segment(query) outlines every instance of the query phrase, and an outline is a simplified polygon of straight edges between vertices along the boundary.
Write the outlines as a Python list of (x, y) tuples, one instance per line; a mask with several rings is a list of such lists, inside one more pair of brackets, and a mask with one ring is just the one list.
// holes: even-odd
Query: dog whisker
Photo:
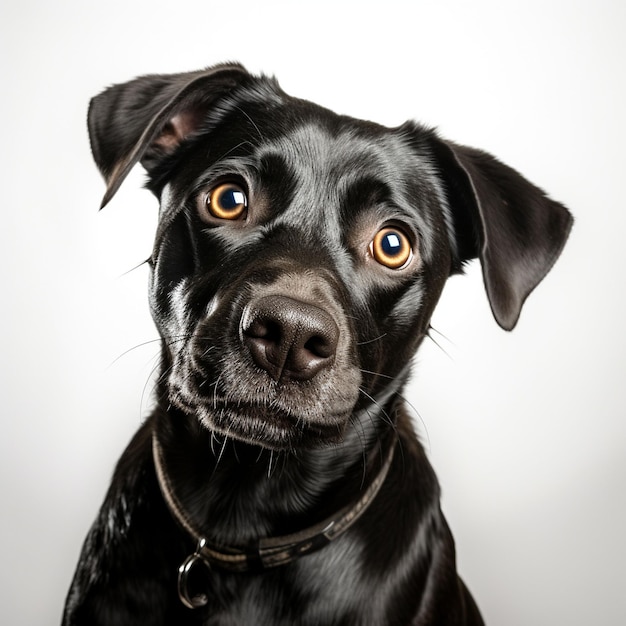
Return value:
[(247, 145), (253, 145), (248, 141), (243, 141), (238, 144), (234, 146), (227, 151), (221, 155), (220, 160), (226, 159), (229, 156), (240, 148)]
[(383, 406), (373, 397), (360, 387), (359, 392), (365, 396), (373, 405), (379, 409), (379, 414), (385, 421), (385, 422), (395, 430), (396, 429), (396, 425), (393, 419), (389, 415)]
[(216, 443), (220, 444), (217, 440), (217, 436), (215, 432), (211, 430), (210, 435), (210, 445), (212, 454), (215, 458), (217, 456), (216, 454), (215, 445)]
[(119, 276), (120, 278), (128, 275), (134, 271), (135, 271), (141, 267), (146, 264), (150, 265), (152, 262), (152, 260), (150, 256), (149, 258), (142, 261), (135, 266), (124, 272)]
[(361, 341), (356, 343), (357, 346), (361, 346), (366, 345), (380, 341), (386, 337), (387, 333), (383, 333), (377, 337), (367, 340)]
[[(364, 425), (357, 419), (350, 420), (354, 427), (354, 431), (360, 443), (361, 455), (362, 463), (361, 461), (362, 473), (360, 487), (362, 489), (366, 481), (367, 459), (368, 450), (367, 449), (367, 438)], [(374, 425), (374, 420), (368, 408), (366, 408), (365, 412), (371, 424)]]
[(207, 346), (207, 348), (203, 351), (201, 355), (201, 359), (203, 359), (207, 357), (211, 352), (215, 351), (215, 346), (214, 346), (210, 345), (212, 346)]
[(398, 393), (398, 397), (405, 403), (405, 406), (413, 412), (415, 417), (419, 420), (420, 424), (422, 425), (423, 431), (426, 437), (426, 444), (428, 452), (432, 451), (431, 450), (431, 441), (427, 425), (420, 412), (417, 408), (404, 394)]
[(224, 437), (224, 439), (220, 449), (218, 457), (216, 461), (216, 467), (219, 465), (223, 457), (227, 444), (229, 440), (228, 433)]
[(212, 382), (213, 390), (213, 409), (217, 411), (217, 406), (218, 402), (217, 393), (219, 383), (222, 376), (222, 374), (220, 374), (217, 379), (213, 384)]
[(274, 457), (274, 450), (270, 450), (269, 461), (267, 471), (267, 477), (271, 479), (272, 473), (272, 465)]
[(264, 448), (260, 447), (259, 448), (259, 452), (258, 454), (255, 462), (258, 463), (260, 462), (264, 452)]
[(259, 138), (262, 142), (265, 141), (265, 138), (259, 127), (247, 112), (242, 108), (238, 106), (233, 107), (243, 114), (249, 121), (256, 131), (259, 137)]
[(450, 340), (444, 335), (435, 329), (434, 327), (430, 326), (425, 336), (451, 360), (454, 360), (452, 356), (438, 341), (434, 339), (430, 331), (433, 331), (448, 341)]
[(156, 385), (154, 379), (156, 373), (160, 371), (161, 364), (157, 354), (153, 358), (153, 365), (147, 378), (143, 386), (142, 392), (140, 400), (140, 421), (143, 413), (144, 402), (146, 398), (148, 387), (152, 381), (152, 388), (150, 391), (150, 395), (154, 392)]
[(387, 379), (390, 380), (395, 380), (395, 376), (386, 375), (381, 372), (374, 371), (361, 368), (359, 370), (361, 373), (374, 375), (374, 376)]
[(107, 370), (111, 368), (119, 361), (130, 353), (142, 348), (156, 343), (161, 344), (162, 340), (159, 336), (159, 338), (151, 339), (141, 343), (137, 344), (126, 350), (120, 354), (114, 359), (111, 362), (107, 367)]
[(168, 336), (160, 337), (148, 340), (135, 345), (118, 355), (107, 367), (107, 369), (111, 368), (119, 361), (133, 352), (140, 349), (157, 343), (163, 345), (169, 346), (174, 345), (179, 342), (188, 339), (191, 335), (187, 334), (183, 334), (179, 336)]

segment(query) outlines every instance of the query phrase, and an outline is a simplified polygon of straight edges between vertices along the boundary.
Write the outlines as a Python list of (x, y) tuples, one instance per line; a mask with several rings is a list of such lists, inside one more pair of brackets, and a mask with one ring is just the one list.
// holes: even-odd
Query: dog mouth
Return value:
[(185, 393), (174, 393), (171, 398), (173, 404), (186, 413), (194, 415), (205, 428), (219, 435), (246, 443), (275, 450), (288, 450), (298, 448), (309, 448), (332, 444), (341, 440), (351, 415), (351, 410), (326, 412), (312, 411), (296, 413), (278, 406), (270, 401), (264, 402), (245, 402), (214, 398), (209, 401), (199, 401), (198, 397), (193, 398), (185, 397)]
[(211, 426), (222, 434), (242, 440), (248, 443), (257, 444), (261, 443), (266, 446), (279, 449), (319, 445), (323, 442), (327, 444), (341, 439), (347, 419), (342, 416), (327, 416), (326, 421), (315, 421), (294, 416), (284, 411), (257, 406), (239, 407), (235, 410), (226, 406), (213, 417)]
[(229, 359), (231, 367), (219, 367), (220, 373), (209, 374), (202, 368), (196, 369), (189, 360), (185, 360), (181, 370), (176, 369), (169, 375), (168, 396), (172, 405), (196, 419), (211, 432), (250, 444), (276, 450), (319, 447), (340, 441), (346, 429), (359, 396), (360, 378), (359, 370), (353, 366), (326, 373), (309, 381), (288, 381), (278, 382), (254, 372), (244, 363)]

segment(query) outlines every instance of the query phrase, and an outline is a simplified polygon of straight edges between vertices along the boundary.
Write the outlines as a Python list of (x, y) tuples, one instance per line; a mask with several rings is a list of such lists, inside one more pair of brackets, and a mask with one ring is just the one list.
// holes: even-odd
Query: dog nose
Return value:
[(339, 338), (339, 328), (329, 313), (317, 306), (280, 295), (259, 297), (246, 305), (241, 320), (241, 336), (255, 363), (268, 372), (274, 380), (288, 379), (299, 380), (310, 380), (322, 370), (331, 366), (334, 360)]

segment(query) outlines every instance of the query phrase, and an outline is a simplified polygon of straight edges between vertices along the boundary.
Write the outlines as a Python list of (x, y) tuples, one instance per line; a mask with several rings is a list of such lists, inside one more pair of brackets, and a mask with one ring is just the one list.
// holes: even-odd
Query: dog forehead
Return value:
[(302, 185), (308, 181), (325, 184), (327, 189), (336, 189), (343, 183), (349, 182), (358, 175), (369, 174), (377, 174), (381, 179), (391, 180), (399, 174), (415, 168), (420, 168), (420, 161), (399, 136), (391, 130), (371, 125), (369, 132), (365, 132), (365, 123), (354, 119), (344, 124), (331, 126), (320, 120), (304, 122), (258, 146), (256, 150), (256, 157), (260, 159), (270, 156), (279, 156), (290, 164)]
[(293, 182), (288, 207), (281, 207), (273, 219), (275, 224), (298, 224), (299, 228), (307, 230), (314, 239), (316, 233), (324, 232), (326, 237), (337, 237), (365, 213), (371, 216), (370, 221), (383, 223), (389, 219), (406, 220), (423, 235), (431, 231), (438, 218), (436, 214), (441, 213), (444, 220), (446, 203), (439, 178), (428, 152), (414, 142), (410, 127), (391, 129), (371, 123), (330, 113), (300, 123), (257, 146), (253, 158), (254, 162), (279, 161), (284, 164), (285, 178)]
[(291, 210), (299, 212), (301, 220), (318, 223), (322, 219), (326, 224), (336, 222), (340, 215), (338, 208), (344, 206), (348, 193), (359, 189), (366, 180), (370, 187), (384, 188), (399, 206), (407, 206), (407, 195), (415, 196), (407, 188), (433, 180), (427, 162), (408, 146), (403, 137), (391, 130), (378, 127), (367, 128), (364, 122), (350, 119), (342, 124), (325, 123), (324, 119), (305, 122), (258, 146), (255, 151), (254, 159), (259, 162), (276, 159), (283, 163), (290, 179), (294, 182), (291, 201)]

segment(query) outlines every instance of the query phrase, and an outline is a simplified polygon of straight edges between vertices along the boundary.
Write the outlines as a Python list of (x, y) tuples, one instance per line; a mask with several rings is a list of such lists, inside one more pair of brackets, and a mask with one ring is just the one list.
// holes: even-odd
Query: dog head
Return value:
[(89, 128), (94, 157), (109, 186), (102, 205), (109, 201), (132, 167), (140, 161), (149, 173), (148, 186), (160, 200), (160, 219), (152, 258), (151, 309), (164, 344), (163, 383), (169, 402), (215, 432), (271, 448), (282, 449), (331, 441), (341, 437), (353, 415), (377, 412), (405, 380), (412, 355), (427, 332), (432, 312), (447, 278), (474, 257), (480, 258), (487, 293), (496, 320), (505, 330), (515, 327), (524, 300), (550, 269), (565, 243), (572, 222), (569, 212), (511, 169), (484, 152), (453, 144), (412, 122), (393, 129), (343, 116), (285, 94), (273, 79), (252, 76), (239, 65), (223, 65), (195, 73), (147, 76), (110, 88), (90, 103)]

